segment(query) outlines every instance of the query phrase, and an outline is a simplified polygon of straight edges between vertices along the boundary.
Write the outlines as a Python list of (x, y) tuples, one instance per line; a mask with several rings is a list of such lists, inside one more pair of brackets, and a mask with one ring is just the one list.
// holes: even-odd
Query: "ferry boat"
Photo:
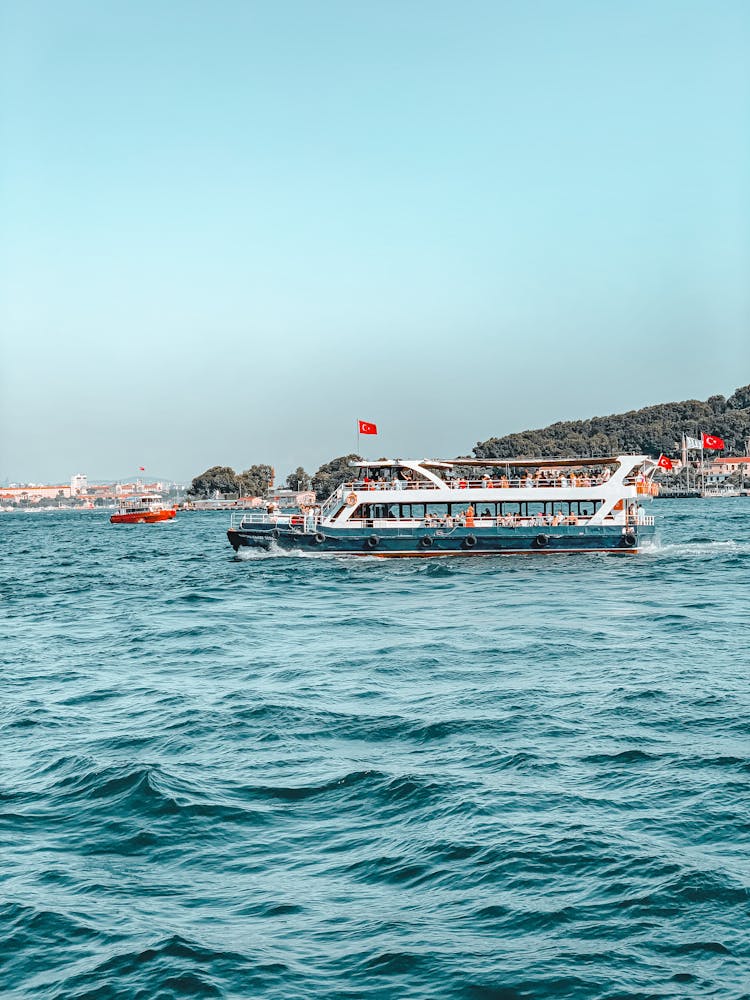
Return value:
[(389, 460), (353, 463), (353, 479), (339, 486), (324, 503), (306, 508), (295, 514), (242, 512), (233, 515), (227, 538), (236, 552), (245, 547), (392, 557), (563, 553), (584, 552), (635, 553), (654, 536), (654, 518), (646, 512), (642, 502), (652, 498), (658, 490), (652, 479), (658, 462), (644, 455), (622, 455), (604, 458), (546, 459), (519, 459)]
[(153, 523), (173, 519), (176, 515), (176, 509), (172, 507), (165, 507), (162, 502), (162, 497), (157, 494), (146, 494), (142, 495), (134, 495), (123, 498), (116, 512), (111, 515), (110, 522), (114, 524)]

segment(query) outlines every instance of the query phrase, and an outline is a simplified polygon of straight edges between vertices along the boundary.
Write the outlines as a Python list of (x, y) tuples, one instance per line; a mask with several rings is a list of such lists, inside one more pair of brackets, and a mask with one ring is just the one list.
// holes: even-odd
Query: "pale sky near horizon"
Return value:
[(357, 417), (378, 423), (380, 436), (361, 440), (367, 457), (466, 454), (478, 440), (563, 420), (612, 413), (669, 400), (727, 395), (750, 377), (750, 3), (724, 0), (477, 2), (220, 2), (0, 1), (0, 481), (58, 481), (80, 471), (95, 479), (126, 477), (139, 467), (184, 482), (210, 465), (270, 462), (281, 478), (298, 463), (309, 469), (355, 448)]

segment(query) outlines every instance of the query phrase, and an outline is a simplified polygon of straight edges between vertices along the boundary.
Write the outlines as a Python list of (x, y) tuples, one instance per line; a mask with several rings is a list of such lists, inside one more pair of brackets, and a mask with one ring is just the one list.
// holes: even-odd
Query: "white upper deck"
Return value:
[(651, 476), (657, 467), (655, 460), (646, 455), (620, 455), (606, 457), (550, 459), (493, 459), (459, 458), (452, 460), (386, 460), (351, 463), (356, 472), (351, 481), (342, 484), (322, 506), (321, 520), (342, 524), (355, 515), (361, 504), (386, 501), (382, 491), (388, 491), (388, 502), (400, 499), (394, 494), (400, 494), (404, 502), (433, 504), (443, 502), (477, 504), (502, 501), (511, 502), (597, 501), (597, 509), (589, 523), (599, 523), (611, 516), (621, 502), (652, 496)]

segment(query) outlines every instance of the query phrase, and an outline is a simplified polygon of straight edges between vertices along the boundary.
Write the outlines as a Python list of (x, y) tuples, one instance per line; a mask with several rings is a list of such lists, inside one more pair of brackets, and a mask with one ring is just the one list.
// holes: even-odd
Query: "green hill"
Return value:
[(750, 433), (750, 384), (736, 390), (728, 399), (721, 395), (711, 396), (707, 401), (691, 400), (659, 404), (624, 413), (573, 421), (559, 422), (540, 429), (515, 433), (478, 442), (473, 451), (477, 458), (543, 457), (566, 457), (634, 453), (678, 455), (682, 433), (697, 437), (702, 432), (721, 436), (726, 444), (725, 455), (744, 455)]

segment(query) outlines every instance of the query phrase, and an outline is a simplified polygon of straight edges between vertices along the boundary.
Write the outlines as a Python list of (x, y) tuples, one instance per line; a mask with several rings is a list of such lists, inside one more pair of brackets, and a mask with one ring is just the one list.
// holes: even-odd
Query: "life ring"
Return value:
[(380, 540), (377, 535), (371, 535), (365, 540), (365, 544), (367, 548), (373, 549), (378, 546)]
[(549, 545), (550, 537), (549, 535), (542, 533), (535, 537), (534, 544), (536, 548), (545, 548)]
[(349, 506), (354, 506), (357, 502), (357, 494), (353, 493), (348, 494), (346, 498), (346, 504)]
[(326, 536), (320, 532), (316, 532), (313, 538), (316, 544), (322, 544), (326, 540)]
[(433, 537), (426, 535), (421, 537), (419, 542), (420, 546), (424, 548), (431, 547), (433, 544)]
[(622, 545), (626, 547), (632, 547), (636, 544), (637, 540), (635, 533), (631, 532), (625, 532), (622, 537)]
[(471, 534), (465, 537), (463, 541), (463, 546), (466, 548), (471, 548), (475, 547), (477, 543), (477, 537)]

